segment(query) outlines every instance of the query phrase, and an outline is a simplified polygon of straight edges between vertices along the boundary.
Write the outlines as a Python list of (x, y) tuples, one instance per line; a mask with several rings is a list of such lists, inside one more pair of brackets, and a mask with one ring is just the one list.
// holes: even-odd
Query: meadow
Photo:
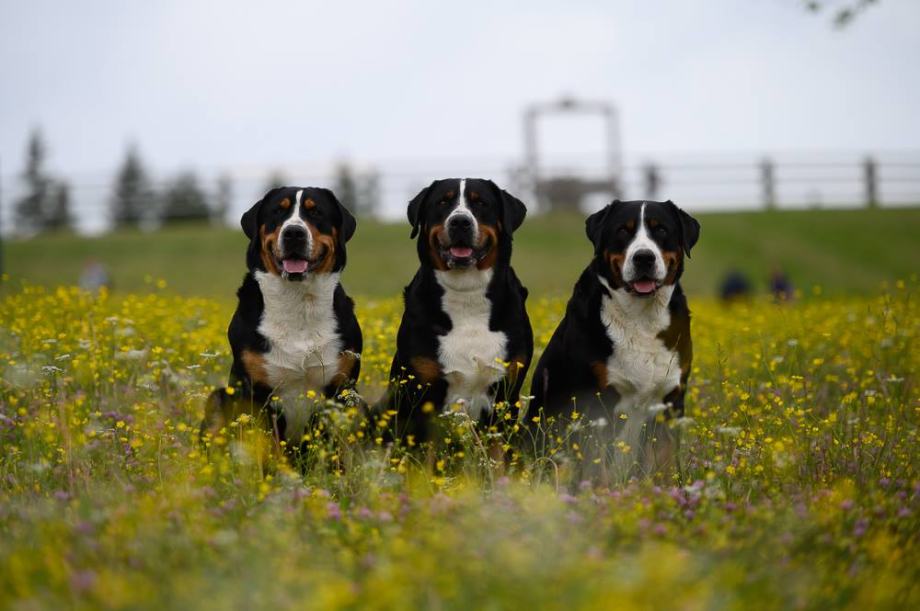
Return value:
[[(907, 278), (918, 269), (917, 237), (920, 233), (920, 207), (898, 209), (856, 210), (778, 210), (741, 213), (698, 213), (703, 230), (683, 283), (690, 296), (714, 295), (725, 272), (734, 268), (745, 272), (757, 289), (763, 290), (771, 269), (780, 268), (802, 289), (820, 285), (826, 294), (863, 294), (877, 290), (881, 282)], [(149, 288), (151, 279), (164, 280), (173, 293), (231, 301), (244, 271), (245, 236), (235, 223), (232, 228), (195, 225), (170, 227), (158, 232), (121, 231), (96, 238), (80, 237), (64, 233), (31, 240), (11, 240), (5, 246), (5, 270), (14, 281), (25, 280), (50, 287), (76, 284), (86, 260), (95, 259), (109, 267), (116, 290), (141, 293)], [(514, 267), (532, 295), (568, 297), (573, 283), (593, 252), (584, 232), (584, 218), (576, 215), (530, 216), (515, 235)], [(391, 224), (360, 218), (356, 234), (349, 244), (349, 265), (342, 281), (352, 294), (378, 299), (399, 295), (418, 263), (406, 222)]]
[[(803, 228), (774, 229), (763, 218), (703, 220), (703, 238), (687, 269), (688, 284), (698, 287), (692, 304), (695, 357), (686, 417), (672, 423), (681, 430), (680, 469), (665, 481), (581, 482), (578, 469), (580, 448), (562, 436), (539, 457), (519, 452), (509, 466), (492, 461), (483, 437), (461, 414), (444, 415), (450, 441), (433, 454), (383, 446), (377, 422), (367, 422), (352, 408), (310, 397), (322, 415), (308, 447), (309, 466), (303, 474), (261, 451), (259, 431), (245, 416), (203, 448), (197, 430), (206, 394), (225, 383), (230, 358), (224, 331), (233, 306), (227, 295), (196, 297), (193, 285), (176, 287), (184, 269), (159, 276), (155, 257), (133, 285), (116, 277), (117, 292), (92, 294), (65, 285), (73, 278), (20, 272), (31, 262), (9, 261), (16, 278), (3, 280), (0, 315), (0, 608), (211, 609), (215, 608), (430, 609), (661, 609), (900, 609), (920, 606), (920, 458), (917, 451), (920, 410), (917, 282), (913, 244), (902, 228), (918, 218), (916, 211), (898, 211), (891, 242), (901, 261), (870, 241), (887, 227), (861, 221), (860, 232), (818, 235)], [(803, 288), (793, 303), (777, 304), (764, 297), (725, 306), (704, 295), (723, 259), (707, 252), (748, 224), (795, 244), (823, 243), (833, 253), (851, 247), (862, 271), (830, 273), (848, 259), (783, 250)], [(348, 269), (365, 338), (360, 393), (374, 398), (385, 386), (402, 305), (394, 288)], [(560, 280), (545, 280), (528, 301), (538, 350), (545, 345), (564, 308), (564, 295), (588, 253), (581, 243)], [(744, 252), (741, 264), (760, 271), (772, 255), (768, 236)], [(515, 256), (532, 280), (540, 276), (534, 246), (521, 236)], [(15, 244), (10, 252), (58, 253), (54, 242), (81, 243), (63, 237)], [(400, 226), (399, 241), (382, 242), (367, 251), (412, 250)], [(241, 260), (241, 238), (233, 238), (234, 259)], [(551, 225), (535, 224), (551, 238)]]

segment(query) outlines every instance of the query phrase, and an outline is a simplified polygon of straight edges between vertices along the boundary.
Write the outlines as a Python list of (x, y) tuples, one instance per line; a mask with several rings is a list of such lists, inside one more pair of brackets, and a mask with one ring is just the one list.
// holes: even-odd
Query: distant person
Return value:
[(80, 287), (87, 291), (93, 292), (97, 292), (104, 287), (110, 290), (112, 287), (110, 276), (107, 268), (102, 262), (91, 258), (86, 261), (79, 281)]
[(733, 269), (727, 272), (720, 286), (720, 295), (722, 300), (726, 302), (736, 301), (750, 296), (751, 292), (751, 284), (743, 272), (737, 269)]
[(783, 272), (781, 268), (777, 267), (771, 272), (770, 283), (770, 292), (777, 301), (791, 301), (794, 296), (794, 288), (787, 275)]

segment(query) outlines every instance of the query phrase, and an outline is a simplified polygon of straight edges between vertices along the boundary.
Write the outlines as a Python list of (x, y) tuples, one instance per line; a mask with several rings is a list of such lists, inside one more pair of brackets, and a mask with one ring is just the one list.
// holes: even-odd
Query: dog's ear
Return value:
[(700, 233), (700, 224), (696, 219), (677, 206), (669, 199), (665, 204), (676, 218), (680, 228), (680, 233), (681, 245), (688, 258), (690, 257), (690, 249), (697, 243)]
[(508, 233), (510, 235), (520, 227), (524, 220), (527, 212), (526, 207), (523, 202), (506, 191), (497, 186), (493, 181), (489, 180), (488, 183), (498, 194), (502, 209), (501, 214), (502, 225)]
[(429, 186), (423, 189), (409, 202), (407, 210), (407, 215), (409, 222), (412, 227), (410, 238), (414, 238), (418, 235), (424, 214), (426, 201), (428, 195), (431, 189), (437, 181), (433, 181)]
[(328, 196), (336, 206), (339, 216), (339, 240), (342, 246), (353, 237), (357, 224), (356, 217), (342, 204), (331, 190), (326, 188), (320, 188), (319, 190)]
[(605, 207), (589, 216), (586, 220), (586, 235), (595, 247), (595, 252), (598, 249), (603, 230), (604, 225), (609, 215), (622, 202), (615, 200)]
[(284, 187), (279, 187), (270, 190), (246, 212), (242, 215), (240, 223), (245, 235), (251, 240), (257, 236), (259, 227), (258, 216), (262, 205)]

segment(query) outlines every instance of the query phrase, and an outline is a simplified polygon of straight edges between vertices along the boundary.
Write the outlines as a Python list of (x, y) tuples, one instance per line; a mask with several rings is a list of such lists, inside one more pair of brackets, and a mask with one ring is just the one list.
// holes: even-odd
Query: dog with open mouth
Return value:
[(331, 399), (347, 388), (353, 389), (359, 375), (362, 335), (352, 304), (339, 279), (346, 263), (346, 244), (355, 232), (356, 220), (328, 188), (282, 187), (271, 190), (242, 216), (241, 226), (249, 242), (246, 257), (248, 270), (238, 291), (238, 305), (227, 332), (233, 356), (228, 388), (215, 389), (208, 401), (200, 435), (215, 434), (245, 412), (261, 419), (289, 449), (297, 447), (312, 414), (312, 404), (305, 396), (311, 390)]
[(446, 409), (464, 410), (473, 420), (488, 426), (494, 425), (494, 405), (504, 402), (511, 413), (516, 413), (520, 390), (532, 357), (534, 336), (525, 307), (527, 292), (511, 267), (512, 233), (520, 227), (527, 213), (524, 204), (488, 179), (451, 179), (436, 180), (409, 202), (407, 213), (421, 266), (404, 292), (405, 311), (397, 335), (397, 346), (390, 373), (390, 387), (377, 409), (387, 423), (390, 438), (411, 439), (421, 442), (428, 439), (433, 418)]
[(679, 282), (684, 268), (684, 259), (699, 239), (700, 224), (671, 201), (615, 201), (586, 219), (586, 233), (594, 248), (594, 256), (576, 284), (564, 316), (534, 370), (529, 415), (545, 426), (563, 426), (571, 422), (573, 412), (594, 425), (608, 425), (623, 455), (629, 455), (629, 472), (652, 472), (673, 462), (674, 437), (666, 422), (669, 418), (683, 415), (685, 394), (692, 361), (689, 308)]

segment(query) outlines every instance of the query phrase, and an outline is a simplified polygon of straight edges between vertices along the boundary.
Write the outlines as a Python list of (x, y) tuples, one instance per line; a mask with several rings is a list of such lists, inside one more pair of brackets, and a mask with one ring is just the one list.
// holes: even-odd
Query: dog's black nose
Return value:
[(464, 230), (468, 230), (472, 228), (472, 219), (468, 216), (464, 214), (460, 214), (455, 216), (451, 218), (449, 222), (449, 226), (451, 229)]
[(654, 253), (650, 250), (644, 249), (635, 252), (632, 258), (633, 264), (637, 270), (650, 270), (654, 267), (656, 258)]
[(282, 239), (293, 242), (302, 241), (306, 241), (307, 237), (307, 232), (306, 228), (296, 225), (285, 228), (282, 234)]

